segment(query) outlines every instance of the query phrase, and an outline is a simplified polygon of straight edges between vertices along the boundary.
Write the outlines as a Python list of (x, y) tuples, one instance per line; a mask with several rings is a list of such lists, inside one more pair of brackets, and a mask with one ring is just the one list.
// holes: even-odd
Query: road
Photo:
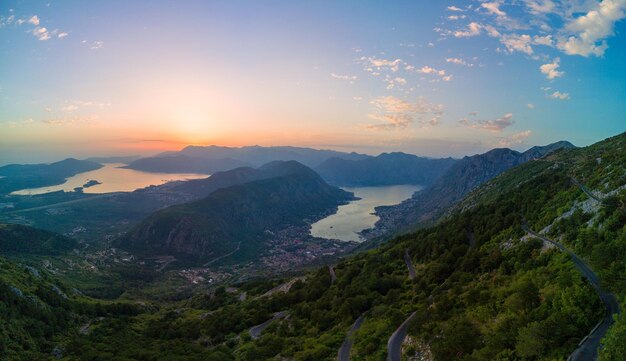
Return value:
[(270, 319), (259, 325), (253, 327), (249, 329), (249, 333), (252, 338), (255, 339), (259, 338), (262, 332), (275, 320), (286, 317), (289, 314), (285, 311), (281, 311), (274, 314), (274, 316)]
[(407, 249), (405, 252), (404, 256), (404, 260), (407, 266), (409, 273), (410, 278), (411, 280), (415, 280), (416, 276), (416, 272), (414, 267), (410, 256)]
[(600, 322), (592, 331), (592, 332), (579, 343), (579, 347), (568, 357), (568, 361), (591, 361), (597, 359), (600, 342), (613, 322), (613, 314), (620, 314), (619, 305), (614, 295), (606, 292), (601, 288), (599, 278), (587, 264), (574, 253), (561, 244), (550, 239), (533, 231), (525, 224), (521, 226), (527, 233), (544, 241), (554, 245), (562, 251), (569, 254), (575, 266), (579, 271), (590, 283), (604, 304), (606, 309), (605, 317)]
[(358, 330), (361, 326), (361, 325), (364, 320), (364, 315), (360, 315), (355, 321), (351, 327), (339, 350), (337, 358), (338, 361), (350, 361), (350, 351), (353, 343), (353, 339), (352, 337), (354, 332)]
[(208, 262), (203, 265), (205, 267), (207, 267), (212, 264), (225, 258), (230, 256), (235, 253), (239, 251), (241, 243), (242, 242), (239, 242), (234, 250), (226, 254), (216, 258)]
[(402, 344), (407, 334), (407, 330), (409, 322), (416, 316), (416, 312), (413, 312), (396, 330), (389, 339), (387, 345), (387, 350), (388, 354), (387, 357), (387, 361), (401, 361), (401, 350)]
[(573, 177), (570, 177), (571, 181), (581, 189), (586, 195), (595, 200), (599, 202), (603, 201), (581, 183)]
[(329, 265), (328, 267), (331, 279), (331, 284), (334, 284), (336, 282), (337, 278), (336, 274), (332, 265)]
[(99, 195), (96, 195), (78, 199), (67, 201), (51, 204), (35, 207), (25, 209), (21, 209), (12, 211), (4, 212), (4, 214), (14, 214), (26, 212), (42, 210), (64, 206), (79, 203), (105, 198), (117, 196), (123, 194), (123, 192), (115, 192), (111, 193), (107, 193)]

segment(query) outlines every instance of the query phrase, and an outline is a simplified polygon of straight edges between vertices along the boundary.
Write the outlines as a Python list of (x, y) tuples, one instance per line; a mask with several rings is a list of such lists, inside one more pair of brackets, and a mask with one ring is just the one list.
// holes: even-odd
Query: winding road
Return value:
[(331, 265), (328, 266), (328, 267), (331, 279), (331, 285), (335, 283), (337, 279), (337, 277), (333, 266)]
[(404, 260), (407, 266), (409, 273), (410, 278), (411, 280), (415, 280), (416, 276), (416, 272), (414, 267), (410, 256), (407, 249), (405, 252), (404, 256)]
[(574, 253), (561, 244), (533, 231), (523, 222), (522, 227), (528, 234), (551, 244), (570, 255), (575, 266), (579, 271), (589, 282), (605, 305), (606, 311), (605, 316), (587, 336), (579, 343), (579, 347), (568, 357), (567, 361), (589, 361), (596, 360), (598, 356), (598, 350), (600, 346), (600, 342), (613, 322), (613, 314), (620, 314), (619, 305), (616, 298), (613, 294), (606, 292), (601, 288), (599, 278), (587, 264)]
[(249, 333), (252, 338), (255, 339), (259, 338), (262, 332), (275, 320), (286, 317), (289, 314), (285, 311), (281, 311), (274, 314), (274, 316), (270, 319), (259, 325), (253, 327), (249, 329)]
[(339, 350), (337, 358), (338, 361), (350, 361), (350, 352), (353, 342), (353, 333), (359, 329), (361, 325), (364, 320), (364, 315), (360, 315), (355, 321), (351, 327)]
[(577, 186), (589, 197), (599, 202), (603, 201), (602, 200), (602, 199), (597, 196), (592, 192), (585, 186), (576, 179), (574, 177), (570, 177), (571, 181)]
[(413, 312), (396, 330), (389, 339), (387, 345), (387, 350), (388, 354), (387, 357), (387, 361), (401, 361), (402, 348), (402, 344), (404, 340), (407, 335), (407, 330), (409, 322), (416, 316), (416, 312)]

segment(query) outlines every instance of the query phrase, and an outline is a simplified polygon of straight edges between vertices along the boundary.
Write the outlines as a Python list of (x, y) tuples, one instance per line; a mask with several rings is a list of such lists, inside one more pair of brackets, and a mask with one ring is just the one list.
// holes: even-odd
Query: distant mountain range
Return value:
[(330, 158), (314, 169), (329, 183), (344, 186), (376, 186), (406, 184), (413, 184), (428, 185), (441, 176), (456, 160), (449, 158), (437, 159), (427, 158), (399, 152), (379, 154), (379, 156), (353, 160), (338, 158)]
[[(256, 169), (243, 168), (220, 174), (205, 180), (195, 181), (193, 188), (199, 185), (203, 192), (210, 193), (207, 197), (197, 201), (169, 207), (154, 213), (126, 235), (116, 242), (119, 247), (131, 250), (138, 254), (175, 255), (180, 258), (208, 261), (237, 252), (237, 260), (250, 260), (258, 257), (262, 252), (267, 233), (286, 227), (305, 224), (305, 219), (312, 219), (326, 213), (353, 198), (352, 194), (329, 185), (311, 169), (295, 161), (275, 161)], [(229, 182), (239, 184), (209, 192)]]
[(451, 166), (430, 186), (418, 192), (411, 198), (398, 205), (378, 207), (377, 212), (381, 218), (375, 229), (366, 232), (367, 238), (373, 238), (390, 232), (401, 233), (412, 230), (419, 224), (426, 224), (435, 220), (473, 189), (507, 170), (525, 162), (543, 157), (558, 150), (576, 148), (572, 144), (566, 141), (562, 141), (544, 146), (535, 146), (522, 153), (506, 148), (494, 149), (483, 154), (465, 157), (457, 161)]
[(63, 183), (65, 179), (76, 174), (98, 169), (102, 167), (100, 163), (84, 160), (80, 160), (69, 158), (61, 161), (49, 164), (13, 164), (0, 167), (0, 183), (0, 194), (6, 194), (16, 190), (39, 187), (54, 185)]
[(295, 160), (309, 167), (315, 167), (330, 158), (338, 158), (354, 160), (366, 158), (369, 156), (356, 153), (348, 153), (329, 150), (320, 150), (308, 148), (285, 146), (264, 147), (258, 146), (234, 147), (210, 146), (188, 146), (180, 151), (172, 152), (165, 152), (153, 157), (139, 159), (130, 163), (127, 168), (152, 172), (169, 172), (202, 173), (211, 174), (218, 171), (228, 170), (244, 166), (257, 167), (272, 161), (281, 160), (285, 161)]

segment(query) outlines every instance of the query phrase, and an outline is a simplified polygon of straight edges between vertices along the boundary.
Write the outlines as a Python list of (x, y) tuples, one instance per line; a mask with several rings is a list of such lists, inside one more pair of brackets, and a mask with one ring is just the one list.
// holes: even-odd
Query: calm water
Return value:
[(103, 167), (97, 170), (81, 173), (67, 179), (66, 182), (60, 185), (21, 190), (10, 193), (14, 195), (30, 195), (41, 194), (56, 191), (74, 191), (74, 188), (81, 187), (90, 180), (96, 180), (102, 183), (83, 189), (83, 193), (104, 193), (122, 191), (131, 191), (153, 185), (159, 185), (170, 181), (203, 178), (207, 178), (206, 174), (161, 173), (151, 173), (128, 169), (118, 168), (126, 164), (111, 163), (103, 164)]
[(323, 219), (313, 224), (311, 228), (311, 235), (317, 237), (333, 239), (337, 239), (345, 241), (363, 241), (357, 232), (370, 228), (374, 226), (379, 217), (373, 214), (376, 206), (400, 204), (403, 200), (410, 198), (413, 193), (423, 188), (421, 186), (413, 185), (395, 185), (397, 186), (343, 188), (347, 191), (352, 192), (361, 199), (339, 207), (338, 212)]

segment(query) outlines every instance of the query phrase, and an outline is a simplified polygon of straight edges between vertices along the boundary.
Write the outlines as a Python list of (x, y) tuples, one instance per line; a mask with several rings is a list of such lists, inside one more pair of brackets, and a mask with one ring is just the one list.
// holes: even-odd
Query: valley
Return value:
[[(361, 359), (399, 360), (406, 356), (446, 360), (463, 353), (482, 360), (508, 354), (530, 359), (538, 355), (587, 355), (605, 341), (609, 351), (612, 332), (608, 320), (596, 326), (603, 316), (603, 303), (595, 295), (594, 288), (605, 287), (616, 295), (610, 309), (616, 313), (625, 293), (615, 274), (623, 262), (616, 253), (614, 266), (607, 266), (607, 259), (586, 258), (596, 270), (588, 284), (568, 257), (545, 245), (557, 237), (564, 242), (594, 232), (605, 232), (607, 244), (623, 238), (623, 227), (623, 134), (594, 146), (550, 154), (476, 181), (480, 184), (445, 209), (437, 222), (385, 242), (332, 239), (312, 235), (312, 226), (342, 215), (341, 209), (365, 200), (354, 218), (358, 221), (346, 235), (363, 226), (375, 204), (394, 204), (420, 190), (420, 186), (390, 186), (376, 189), (370, 196), (367, 188), (338, 188), (329, 185), (311, 169), (295, 162), (273, 162), (257, 169), (243, 168), (219, 173), (204, 179), (172, 182), (131, 192), (96, 195), (60, 192), (28, 196), (28, 202), (3, 210), (2, 219), (47, 222), (56, 215), (78, 214), (73, 224), (46, 223), (52, 228), (71, 230), (54, 242), (67, 242), (66, 250), (54, 255), (37, 244), (8, 256), (20, 267), (51, 276), (57, 289), (75, 306), (88, 301), (135, 305), (129, 317), (112, 314), (86, 318), (81, 310), (70, 307), (80, 338), (62, 341), (58, 351), (72, 359), (99, 349), (98, 353), (134, 358), (155, 344), (167, 345), (173, 354), (181, 351), (176, 347), (204, 340), (208, 343), (187, 351), (189, 357), (228, 360), (270, 359), (279, 354), (292, 360)], [(144, 205), (131, 222), (127, 207), (109, 226), (95, 216), (114, 220), (108, 204), (129, 204), (139, 200)], [(95, 242), (91, 231), (77, 223), (88, 219), (103, 235)], [(11, 230), (6, 239), (24, 239), (27, 228)], [(543, 231), (525, 236), (524, 221)], [(132, 334), (135, 340), (131, 349), (118, 342)], [(588, 222), (584, 232), (566, 222)], [(561, 336), (546, 339), (544, 335), (558, 329)], [(430, 189), (439, 190), (443, 181), (436, 181)], [(587, 340), (578, 352), (575, 346), (583, 339)], [(91, 210), (91, 215), (79, 214), (78, 209)], [(513, 335), (503, 331), (516, 324)], [(602, 167), (598, 169), (597, 157), (602, 157)], [(154, 349), (162, 357), (164, 348)], [(42, 242), (50, 236), (40, 233)]]

